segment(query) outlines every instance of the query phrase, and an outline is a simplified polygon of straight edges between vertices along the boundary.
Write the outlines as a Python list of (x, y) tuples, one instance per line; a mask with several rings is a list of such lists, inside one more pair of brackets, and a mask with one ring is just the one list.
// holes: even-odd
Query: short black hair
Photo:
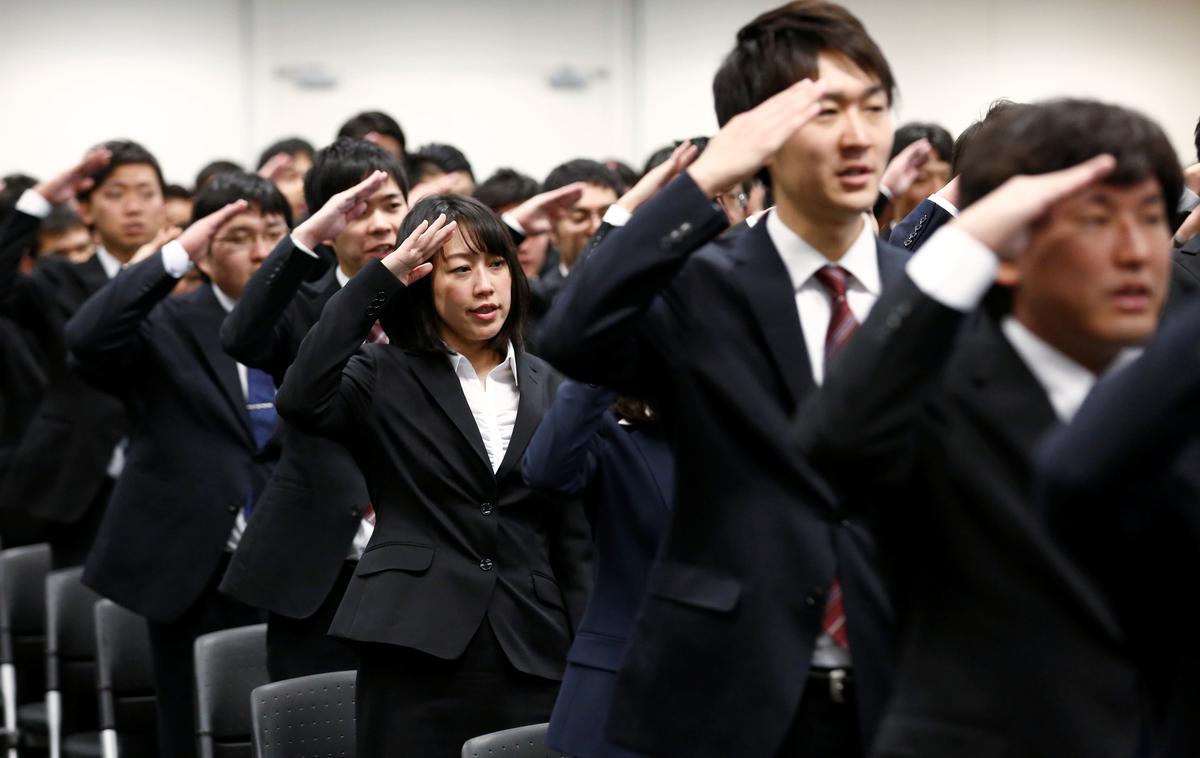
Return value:
[(1130, 185), (1149, 178), (1157, 179), (1162, 189), (1165, 213), (1171, 218), (1183, 188), (1182, 172), (1175, 151), (1159, 126), (1141, 114), (1119, 106), (1084, 99), (1056, 99), (1014, 108), (1007, 108), (986, 119), (974, 137), (961, 167), (960, 194), (964, 208), (988, 194), (1013, 176), (1042, 174), (1070, 167), (1101, 154), (1112, 154), (1117, 162), (1114, 170), (1104, 183), (1120, 186)]
[(796, 0), (761, 15), (738, 31), (734, 48), (724, 59), (713, 80), (714, 104), (719, 125), (723, 126), (737, 114), (750, 110), (802, 79), (819, 77), (818, 56), (821, 52), (841, 53), (866, 73), (877, 78), (892, 102), (897, 86), (889, 65), (881, 50), (858, 19), (842, 6), (822, 0)]
[[(683, 141), (677, 140), (671, 144), (664, 146), (653, 152), (645, 162), (642, 172), (643, 176), (669, 159), (675, 150)], [(707, 146), (710, 138), (705, 136), (691, 137), (688, 141), (697, 148), (697, 156), (702, 153)]]
[(45, 218), (41, 220), (38, 229), (39, 233), (52, 234), (61, 234), (78, 227), (87, 227), (80, 216), (68, 205), (55, 206)]
[(1194, 135), (1195, 139), (1195, 144), (1197, 152), (1197, 160), (1200, 161), (1200, 120), (1198, 120)]
[(191, 200), (194, 194), (189, 190), (181, 185), (175, 184), (169, 184), (164, 187), (163, 192), (164, 199), (180, 199)]
[(78, 193), (78, 199), (82, 201), (88, 200), (95, 189), (102, 185), (113, 172), (121, 166), (142, 164), (150, 166), (153, 170), (158, 180), (160, 190), (166, 186), (159, 163), (153, 155), (148, 150), (138, 143), (128, 140), (112, 140), (99, 145), (111, 151), (111, 158), (108, 163), (100, 167), (89, 176), (94, 182), (88, 189)]
[(314, 145), (300, 137), (290, 137), (276, 141), (263, 150), (259, 158), (257, 168), (261, 169), (270, 159), (279, 154), (284, 153), (294, 157), (298, 154), (306, 154), (311, 158), (315, 152)]
[(230, 203), (242, 198), (264, 215), (280, 214), (290, 228), (292, 224), (291, 206), (273, 183), (257, 174), (245, 172), (228, 172), (216, 175), (196, 193), (191, 220), (194, 222), (220, 209)]
[(219, 159), (211, 162), (202, 168), (195, 178), (194, 187), (194, 191), (197, 193), (210, 181), (215, 177), (223, 174), (236, 173), (244, 173), (245, 170), (238, 164), (232, 161), (224, 159)]
[(540, 193), (540, 186), (536, 180), (511, 168), (500, 168), (476, 187), (474, 195), (476, 199), (497, 213), (524, 202)]
[(953, 156), (951, 160), (951, 177), (958, 176), (961, 172), (961, 167), (976, 135), (984, 123), (991, 119), (997, 118), (1000, 114), (1009, 109), (1027, 107), (1025, 103), (1016, 102), (1006, 98), (1001, 98), (991, 102), (984, 117), (965, 128), (956, 138), (953, 148)]
[(408, 156), (409, 173), (418, 183), (431, 167), (436, 173), (445, 174), (457, 171), (465, 171), (470, 177), (473, 182), (475, 179), (471, 165), (461, 150), (449, 144), (435, 143), (430, 143), (423, 146)]
[(611, 188), (618, 197), (623, 194), (624, 188), (619, 177), (614, 171), (598, 161), (582, 158), (578, 158), (563, 163), (551, 170), (542, 185), (542, 192), (549, 191), (580, 181), (595, 185)]
[(905, 148), (921, 139), (927, 139), (935, 152), (938, 158), (949, 163), (953, 159), (954, 149), (954, 139), (946, 129), (936, 123), (910, 122), (899, 127), (895, 132), (892, 150), (890, 158), (894, 158)]
[(342, 137), (317, 152), (313, 159), (313, 166), (305, 176), (304, 185), (305, 200), (310, 212), (315, 213), (334, 195), (356, 185), (377, 169), (386, 171), (396, 183), (403, 195), (407, 197), (410, 188), (408, 178), (402, 161), (391, 153), (375, 144), (361, 139)]
[(397, 140), (403, 153), (407, 153), (405, 135), (398, 122), (392, 117), (380, 111), (367, 111), (358, 114), (351, 118), (342, 125), (337, 134), (338, 138), (348, 137), (358, 139), (363, 139), (371, 132), (389, 136)]
[(14, 208), (21, 195), (27, 190), (33, 188), (38, 183), (36, 178), (24, 174), (17, 173), (3, 176), (3, 189), (0, 189), (0, 220), (4, 219)]
[[(488, 343), (486, 347), (503, 356), (509, 341), (518, 351), (524, 346), (523, 334), (530, 298), (528, 283), (519, 263), (511, 233), (497, 215), (478, 200), (460, 195), (431, 195), (421, 200), (409, 211), (400, 228), (398, 238), (407, 239), (423, 220), (432, 222), (444, 213), (448, 221), (457, 221), (459, 231), (472, 250), (503, 256), (509, 271), (512, 285), (509, 311), (503, 327)], [(391, 341), (409, 349), (434, 352), (444, 350), (441, 323), (433, 303), (432, 278), (436, 273), (424, 277), (406, 288), (402, 295), (393, 298), (382, 320)]]

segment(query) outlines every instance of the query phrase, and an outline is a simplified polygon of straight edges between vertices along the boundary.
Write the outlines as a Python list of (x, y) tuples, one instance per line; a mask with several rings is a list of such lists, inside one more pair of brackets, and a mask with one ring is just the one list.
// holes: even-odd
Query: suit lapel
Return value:
[(497, 480), (501, 479), (521, 460), (523, 453), (541, 420), (546, 406), (545, 398), (546, 386), (540, 369), (533, 365), (524, 352), (517, 352), (517, 363), (519, 399), (518, 411), (513, 431), (504, 457), (496, 473)]
[(778, 252), (768, 236), (765, 222), (761, 222), (741, 237), (735, 255), (742, 262), (731, 270), (741, 286), (763, 333), (773, 360), (792, 396), (793, 402), (798, 402), (813, 386), (812, 371), (800, 322), (794, 293), (789, 275)]
[(630, 439), (633, 443), (650, 473), (659, 494), (661, 505), (668, 511), (672, 509), (673, 501), (673, 490), (674, 462), (665, 442), (661, 438), (661, 427), (652, 426), (639, 430), (621, 430), (628, 431)]
[(202, 286), (197, 292), (189, 296), (186, 304), (181, 310), (185, 310), (184, 327), (190, 334), (204, 365), (227, 404), (236, 422), (249, 440), (253, 437), (245, 407), (246, 403), (235, 360), (223, 351), (219, 337), (220, 329), (226, 314), (209, 286)]
[(475, 451), (479, 459), (491, 474), (492, 467), (472, 412), (464, 394), (461, 385), (446, 356), (439, 352), (435, 353), (406, 351), (411, 358), (409, 365), (415, 376)]

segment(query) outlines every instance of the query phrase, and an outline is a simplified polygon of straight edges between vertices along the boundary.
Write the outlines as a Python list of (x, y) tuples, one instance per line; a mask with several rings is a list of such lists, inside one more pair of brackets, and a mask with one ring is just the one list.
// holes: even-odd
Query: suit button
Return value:
[(240, 509), (240, 505), (236, 504), (230, 504), (227, 508), (228, 512), (232, 514), (236, 514)]
[(823, 602), (825, 595), (825, 590), (821, 588), (812, 588), (805, 598), (805, 604), (810, 607), (814, 607)]
[(349, 515), (356, 520), (361, 519), (364, 515), (361, 511), (356, 508), (352, 508), (348, 510)]
[(486, 516), (491, 515), (493, 511), (493, 507), (492, 503), (488, 502), (484, 502), (480, 507), (481, 513)]
[(480, 560), (479, 567), (480, 569), (486, 572), (492, 570), (494, 564), (492, 560), (488, 558)]

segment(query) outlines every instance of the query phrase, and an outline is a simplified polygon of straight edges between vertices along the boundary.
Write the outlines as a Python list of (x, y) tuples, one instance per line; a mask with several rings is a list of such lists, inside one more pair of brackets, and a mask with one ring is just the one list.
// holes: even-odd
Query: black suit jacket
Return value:
[(509, 661), (521, 672), (559, 680), (573, 628), (586, 601), (590, 570), (583, 554), (590, 543), (582, 511), (536, 494), (521, 481), (520, 460), (559, 379), (543, 362), (528, 354), (518, 353), (519, 412), (504, 462), (494, 474), (469, 406), (446, 354), (411, 351), (395, 345), (362, 345), (368, 330), (403, 284), (379, 262), (371, 262), (331, 299), (306, 339), (277, 396), (280, 413), (300, 426), (339, 439), (351, 450), (365, 476), (377, 516), (376, 529), (337, 612), (330, 633), (350, 640), (406, 646), (447, 660), (461, 656), (482, 622), (488, 621)]
[[(789, 276), (761, 221), (747, 232), (703, 246), (729, 226), (725, 214), (684, 174), (665, 188), (577, 268), (542, 327), (542, 350), (547, 359), (569, 375), (651, 400), (673, 442), (678, 474), (672, 519), (618, 681), (608, 734), (618, 743), (652, 755), (774, 756), (795, 716), (820, 628), (826, 597), (836, 571), (843, 587), (864, 743), (873, 734), (889, 692), (891, 606), (874, 566), (875, 551), (868, 530), (841, 508), (837, 497), (805, 463), (786, 449), (787, 419), (815, 387)], [(884, 285), (899, 277), (906, 254), (880, 242), (877, 255)]]
[(0, 499), (6, 508), (20, 508), (40, 519), (69, 523), (82, 519), (91, 507), (104, 507), (95, 499), (104, 484), (114, 447), (124, 434), (128, 423), (119, 399), (90, 385), (68, 362), (62, 335), (63, 325), (91, 295), (109, 282), (97, 257), (76, 265), (58, 257), (41, 260), (31, 277), (18, 276), (17, 269), (22, 252), (36, 233), (39, 219), (14, 210), (0, 235), (0, 289), (19, 312), (15, 315), (43, 346), (48, 373), (46, 391), (12, 456), (8, 475), (4, 481)]
[(1195, 347), (1200, 338), (1200, 302), (1194, 301), (1165, 326), (1140, 360), (1097, 385), (1071, 425), (1048, 437), (1039, 454), (1043, 504), (1050, 524), (1060, 542), (1103, 588), (1130, 638), (1130, 648), (1154, 701), (1156, 756), (1200, 756), (1200, 733), (1195, 716), (1200, 709), (1200, 659), (1193, 633), (1200, 624), (1200, 607), (1190, 599), (1200, 567), (1200, 442), (1197, 398), (1200, 394), (1200, 367)]
[[(282, 452), (271, 478), (259, 499), (221, 585), (222, 591), (250, 605), (293, 618), (307, 618), (318, 610), (335, 584), (351, 546), (369, 497), (363, 477), (346, 447), (328, 438), (312, 435), (281, 420)], [(225, 351), (244, 364), (270, 372), (279, 386), (305, 335), (318, 318), (326, 302), (340, 289), (334, 269), (295, 247), (290, 237), (285, 237), (249, 281), (237, 306), (222, 325), (221, 338)], [(325, 269), (324, 275), (310, 284), (305, 283), (319, 267)]]
[(85, 566), (84, 584), (153, 621), (168, 622), (178, 618), (197, 600), (216, 570), (238, 511), (262, 488), (278, 448), (272, 443), (259, 454), (252, 435), (235, 361), (222, 351), (217, 333), (226, 314), (209, 285), (183, 297), (166, 299), (177, 281), (164, 271), (160, 253), (123, 272), (81, 309), (67, 326), (68, 345), (90, 379), (120, 393), (129, 406), (132, 422), (126, 467), (118, 481)]
[(941, 206), (927, 198), (905, 217), (894, 226), (889, 238), (891, 244), (900, 246), (914, 253), (938, 228), (954, 219), (952, 215)]
[(965, 315), (936, 303), (908, 280), (886, 293), (831, 370), (821, 390), (798, 417), (800, 451), (849, 494), (851, 508), (880, 512), (880, 547), (894, 567), (901, 643), (893, 698), (875, 744), (875, 756), (933, 758), (971, 756), (1084, 756), (1122, 758), (1134, 755), (1139, 731), (1137, 684), (1117, 622), (1098, 590), (1053, 542), (1033, 504), (1034, 445), (1058, 423), (1045, 391), (1012, 347), (992, 316), (979, 312), (963, 327)]

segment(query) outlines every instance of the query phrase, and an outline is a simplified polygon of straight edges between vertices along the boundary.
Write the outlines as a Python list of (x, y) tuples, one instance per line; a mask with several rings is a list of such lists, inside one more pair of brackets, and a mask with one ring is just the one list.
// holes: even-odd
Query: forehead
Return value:
[(283, 216), (277, 213), (264, 214), (259, 209), (253, 207), (235, 216), (222, 226), (221, 231), (239, 229), (258, 230), (285, 224)]
[(384, 199), (392, 196), (401, 195), (401, 191), (394, 178), (389, 175), (384, 184), (374, 193), (370, 197), (371, 200), (380, 199)]
[(1155, 177), (1148, 177), (1133, 184), (1125, 185), (1098, 184), (1080, 191), (1063, 200), (1059, 207), (1066, 210), (1082, 208), (1105, 208), (1115, 210), (1164, 203), (1163, 188)]
[(573, 207), (578, 208), (596, 208), (614, 203), (617, 199), (616, 192), (610, 187), (604, 185), (592, 184), (588, 183), (585, 187), (580, 199)]
[(100, 186), (121, 185), (129, 185), (133, 186), (147, 184), (158, 186), (159, 182), (157, 174), (149, 164), (138, 163), (136, 164), (126, 164), (116, 167), (106, 178)]
[[(826, 96), (850, 99), (858, 99), (881, 85), (879, 78), (862, 70), (859, 66), (842, 53), (823, 51), (818, 54), (818, 79), (826, 84)], [(881, 90), (881, 94), (887, 95)]]

